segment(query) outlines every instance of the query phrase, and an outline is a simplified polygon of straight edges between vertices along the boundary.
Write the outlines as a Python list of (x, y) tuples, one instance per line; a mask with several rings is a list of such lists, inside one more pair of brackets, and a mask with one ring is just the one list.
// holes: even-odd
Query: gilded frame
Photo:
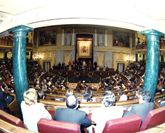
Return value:
[(81, 40), (77, 40), (77, 50), (78, 58), (91, 58), (92, 56), (92, 40), (90, 39), (83, 40), (79, 39)]

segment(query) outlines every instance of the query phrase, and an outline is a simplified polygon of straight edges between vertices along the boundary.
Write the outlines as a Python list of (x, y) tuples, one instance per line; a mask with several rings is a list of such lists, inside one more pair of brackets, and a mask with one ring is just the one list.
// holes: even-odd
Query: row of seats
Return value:
[[(40, 133), (55, 133), (53, 132), (62, 133), (81, 133), (80, 129), (80, 125), (79, 124), (75, 124), (66, 122), (61, 122), (53, 120), (43, 119), (41, 119), (38, 123), (38, 129)], [(10, 114), (7, 113), (1, 110), (0, 111), (0, 119), (13, 125), (20, 128), (21, 126), (21, 128), (25, 128), (23, 121), (19, 118)], [(53, 111), (49, 111), (52, 116), (53, 116), (55, 112)], [(0, 131), (5, 131), (5, 129), (1, 129), (2, 127), (0, 126)], [(28, 132), (29, 131), (25, 132), (28, 133)], [(14, 128), (13, 126), (12, 128)]]
[(104, 128), (103, 133), (115, 132), (116, 133), (122, 132), (127, 133), (142, 131), (156, 126), (160, 124), (165, 123), (165, 118), (164, 120), (165, 112), (165, 107), (160, 107), (162, 108), (158, 108), (153, 110), (149, 112), (144, 122), (142, 123), (140, 116), (136, 115), (131, 116), (117, 119), (107, 121)]
[[(160, 107), (149, 112), (144, 122), (142, 123), (141, 117), (137, 115), (135, 115), (127, 117), (115, 119), (107, 121), (103, 130), (103, 133), (115, 132), (116, 133), (121, 132), (128, 133), (141, 131), (154, 127), (163, 123), (165, 123), (165, 118), (164, 120), (165, 112), (165, 107)], [(48, 133), (46, 132), (52, 133), (56, 132), (61, 133), (80, 133), (80, 126), (77, 124), (70, 123), (64, 122), (55, 121), (53, 120), (41, 119), (38, 123), (38, 128), (40, 133)], [(7, 113), (1, 110), (0, 111), (0, 119), (1, 119), (19, 127), (23, 127), (24, 128), (23, 122), (18, 118)], [(49, 111), (52, 116), (54, 115), (54, 111)], [(92, 133), (96, 133), (94, 129)]]
[[(165, 120), (163, 116), (165, 116), (165, 107), (160, 107), (162, 108), (153, 109), (155, 110), (150, 111), (143, 124), (141, 118), (141, 117), (137, 115), (135, 115), (127, 117), (115, 119), (107, 121), (103, 130), (103, 133), (107, 133), (112, 132), (118, 133), (122, 132), (127, 133), (136, 132), (154, 127), (165, 122)], [(79, 125), (65, 122), (58, 122), (53, 120), (41, 119), (38, 124), (39, 131), (42, 133), (44, 133), (47, 131), (49, 131), (49, 133), (58, 132), (60, 133), (61, 130), (65, 133), (64, 130), (69, 133), (78, 133), (80, 132), (79, 127)], [(54, 110), (53, 112), (49, 112), (53, 115), (54, 115)], [(75, 129), (70, 129), (70, 127), (73, 127)], [(96, 133), (94, 129), (92, 133)], [(69, 126), (69, 129), (66, 128), (68, 128)]]

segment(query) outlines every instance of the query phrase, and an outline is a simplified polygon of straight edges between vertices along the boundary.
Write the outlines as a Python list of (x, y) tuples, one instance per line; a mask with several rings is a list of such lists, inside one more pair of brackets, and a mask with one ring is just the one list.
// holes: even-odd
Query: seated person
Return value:
[(160, 105), (160, 107), (165, 106), (165, 99), (163, 102), (163, 99), (160, 103), (159, 107)]
[(108, 91), (112, 89), (110, 86), (104, 86), (104, 91)]
[(114, 105), (115, 101), (115, 95), (112, 91), (108, 90), (109, 91), (105, 91), (105, 92), (102, 102), (104, 105), (106, 107)]
[[(102, 105), (102, 107), (93, 109), (91, 111), (92, 114), (91, 119), (97, 124), (94, 128), (96, 133), (100, 133), (102, 132), (105, 125), (108, 120), (116, 119), (118, 118), (122, 118), (125, 108), (121, 106), (113, 106), (115, 102), (115, 96), (113, 92), (111, 91), (107, 91), (103, 97), (102, 102), (103, 107)], [(92, 133), (92, 127), (89, 127), (88, 129), (89, 133)]]
[(39, 89), (38, 92), (38, 99), (44, 99), (45, 98), (45, 94), (43, 90), (41, 89)]
[(81, 82), (80, 80), (77, 84), (76, 88), (76, 92), (80, 93), (81, 91), (80, 92), (81, 88)]
[(163, 87), (161, 90), (162, 95), (163, 94), (165, 94), (165, 89)]
[(83, 98), (88, 102), (92, 100), (92, 89), (90, 87), (86, 87), (85, 93), (83, 94)]
[(9, 108), (9, 104), (14, 100), (14, 96), (13, 96), (6, 92), (5, 91), (3, 88), (0, 88), (0, 109), (6, 112), (11, 113), (10, 109)]
[(127, 95), (121, 91), (119, 93), (120, 96), (119, 101), (127, 101), (128, 99)]
[(165, 106), (165, 98), (164, 97), (159, 100), (158, 101), (160, 107)]
[(66, 97), (71, 96), (69, 95), (73, 95), (73, 90), (72, 89), (68, 89), (66, 92)]
[(69, 95), (71, 96), (66, 97), (66, 104), (67, 108), (57, 108), (55, 112), (54, 120), (68, 122), (80, 124), (81, 130), (82, 133), (84, 133), (84, 128), (86, 128), (90, 126), (91, 126), (92, 122), (91, 120), (87, 118), (87, 114), (83, 111), (79, 110), (78, 109), (79, 104), (78, 101), (74, 95)]
[(128, 116), (130, 116), (134, 114), (139, 114), (137, 115), (141, 116), (143, 123), (145, 119), (149, 112), (150, 111), (154, 109), (154, 103), (149, 101), (151, 100), (151, 98), (150, 93), (147, 91), (145, 91), (143, 92), (139, 95), (139, 104), (136, 104), (129, 107), (126, 112), (125, 112), (123, 117)]
[(6, 98), (6, 93), (0, 89), (0, 109), (6, 111), (7, 107), (7, 104), (5, 100)]
[(47, 110), (45, 109), (44, 104), (40, 103), (37, 102), (37, 94), (35, 89), (31, 88), (30, 89), (24, 92), (24, 101), (21, 102), (21, 109), (23, 117), (23, 120), (26, 128), (29, 130), (34, 132), (38, 132), (38, 128), (37, 125), (38, 121), (42, 118), (52, 119), (51, 116)]

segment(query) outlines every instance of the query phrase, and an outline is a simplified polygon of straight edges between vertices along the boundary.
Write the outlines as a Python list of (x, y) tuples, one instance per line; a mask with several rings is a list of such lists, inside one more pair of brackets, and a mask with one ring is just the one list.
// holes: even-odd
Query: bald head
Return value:
[(69, 95), (66, 99), (66, 105), (68, 108), (77, 109), (78, 105), (78, 101), (74, 95)]

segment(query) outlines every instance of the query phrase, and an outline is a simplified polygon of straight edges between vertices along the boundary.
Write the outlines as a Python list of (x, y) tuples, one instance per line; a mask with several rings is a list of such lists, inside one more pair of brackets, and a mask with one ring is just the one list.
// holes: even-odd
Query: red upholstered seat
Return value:
[[(55, 112), (55, 110), (49, 110), (47, 111), (51, 114), (52, 118), (54, 118)], [(90, 113), (86, 115), (88, 116), (87, 117), (90, 119), (91, 119), (91, 117), (92, 113)], [(86, 130), (88, 129), (84, 129)], [(57, 121), (56, 120), (56, 122), (57, 122)], [(60, 121), (60, 123), (61, 123), (61, 122)], [(63, 121), (63, 123), (64, 123), (64, 122)], [(80, 126), (79, 127), (80, 129)], [(53, 129), (53, 131), (54, 131), (54, 130)], [(88, 131), (86, 131), (86, 132), (87, 132)], [(62, 131), (62, 133), (63, 133), (63, 132)]]
[(38, 131), (41, 133), (81, 133), (80, 129), (80, 125), (72, 123), (58, 121), (45, 119), (46, 118), (44, 118), (40, 119), (40, 120), (37, 125), (38, 125)]
[(48, 111), (52, 117), (53, 118), (55, 114), (55, 110), (48, 110)]
[(19, 127), (23, 127), (24, 129), (24, 125), (22, 120), (21, 119), (14, 116), (8, 113), (1, 110), (0, 111), (0, 119), (1, 119), (9, 123)]
[(165, 122), (165, 106), (158, 108), (153, 110), (149, 112), (146, 118), (141, 127), (141, 130), (143, 130), (156, 126)]
[(140, 130), (140, 126), (142, 121), (140, 116), (136, 115), (132, 115), (132, 116), (125, 117), (111, 120), (107, 121), (103, 130), (103, 133), (131, 133), (138, 132)]

